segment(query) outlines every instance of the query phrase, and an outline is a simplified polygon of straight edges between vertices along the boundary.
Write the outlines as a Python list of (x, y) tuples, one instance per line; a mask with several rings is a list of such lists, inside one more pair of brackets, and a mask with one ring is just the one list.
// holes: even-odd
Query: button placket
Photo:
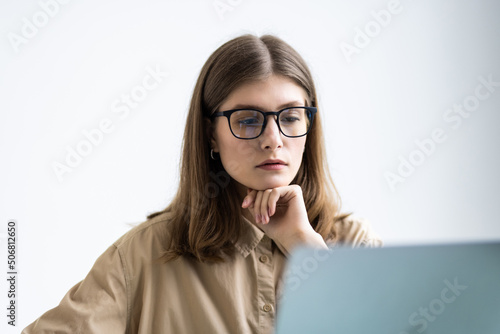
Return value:
[(261, 314), (259, 317), (259, 321), (261, 328), (273, 328), (275, 317), (274, 306), (276, 298), (275, 293), (274, 274), (274, 270), (272, 258), (272, 240), (265, 235), (255, 250), (255, 260), (257, 260), (258, 275), (259, 297), (259, 309)]

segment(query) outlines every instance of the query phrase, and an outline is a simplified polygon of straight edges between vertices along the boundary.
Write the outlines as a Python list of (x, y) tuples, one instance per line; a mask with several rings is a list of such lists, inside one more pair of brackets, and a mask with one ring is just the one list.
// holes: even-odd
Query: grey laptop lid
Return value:
[(294, 253), (288, 264), (284, 294), (278, 306), (277, 334), (310, 333), (380, 333), (389, 334), (420, 333), (487, 334), (500, 334), (500, 243), (470, 243), (466, 244), (390, 247), (375, 249), (352, 249), (342, 248), (325, 251), (301, 249)]

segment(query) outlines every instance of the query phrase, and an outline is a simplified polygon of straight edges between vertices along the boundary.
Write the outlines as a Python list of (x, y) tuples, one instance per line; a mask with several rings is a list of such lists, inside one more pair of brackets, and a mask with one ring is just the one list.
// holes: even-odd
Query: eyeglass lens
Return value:
[[(240, 138), (253, 138), (260, 135), (264, 122), (264, 114), (258, 111), (252, 110), (240, 110), (231, 114), (230, 119), (230, 124), (233, 134)], [(284, 135), (289, 136), (301, 136), (307, 134), (310, 124), (310, 118), (308, 114), (308, 110), (303, 108), (290, 108), (281, 112), (279, 116), (279, 125)]]

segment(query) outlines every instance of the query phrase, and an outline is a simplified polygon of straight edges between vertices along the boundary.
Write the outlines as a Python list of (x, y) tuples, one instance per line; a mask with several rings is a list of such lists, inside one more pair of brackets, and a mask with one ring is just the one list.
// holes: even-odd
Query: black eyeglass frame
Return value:
[[(265, 112), (257, 109), (249, 108), (245, 108), (235, 109), (218, 112), (213, 113), (210, 117), (212, 120), (216, 117), (225, 116), (227, 119), (230, 130), (234, 137), (244, 140), (249, 140), (257, 138), (263, 133), (267, 124), (267, 116), (274, 115), (272, 116), (277, 116), (276, 120), (280, 133), (287, 137), (291, 138), (295, 138), (302, 137), (308, 134), (312, 127), (314, 119), (314, 115), (318, 112), (316, 107), (297, 106), (295, 107), (288, 107), (275, 112), (271, 111), (269, 112)], [(232, 129), (230, 122), (230, 117), (233, 113), (242, 110), (246, 110), (259, 112), (264, 115), (264, 120), (261, 128), (261, 132), (257, 136), (249, 138), (244, 138), (236, 136)], [(309, 112), (308, 116), (310, 116), (310, 123), (306, 133), (298, 136), (289, 136), (284, 133), (281, 128), (279, 118), (280, 115), (283, 111), (296, 108), (305, 109)]]

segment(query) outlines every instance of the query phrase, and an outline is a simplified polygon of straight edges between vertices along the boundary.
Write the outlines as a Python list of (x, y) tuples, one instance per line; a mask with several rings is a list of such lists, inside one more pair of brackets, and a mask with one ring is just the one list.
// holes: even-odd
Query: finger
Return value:
[(262, 199), (260, 205), (260, 211), (263, 218), (263, 223), (268, 223), (269, 221), (269, 207), (268, 205), (269, 201), (269, 197), (273, 190), (272, 189), (268, 189), (264, 191), (263, 192)]
[(254, 208), (255, 219), (257, 223), (262, 223), (262, 218), (261, 214), (260, 209), (263, 193), (262, 191), (258, 191), (257, 190), (256, 195), (254, 202)]
[(256, 191), (252, 189), (247, 189), (247, 197), (246, 195), (243, 201), (242, 206), (244, 208), (246, 208), (253, 207), (253, 205), (257, 191)]
[(268, 209), (270, 218), (272, 216), (276, 213), (276, 207), (277, 203), (280, 198), (281, 194), (279, 190), (275, 188), (271, 193), (268, 200)]

